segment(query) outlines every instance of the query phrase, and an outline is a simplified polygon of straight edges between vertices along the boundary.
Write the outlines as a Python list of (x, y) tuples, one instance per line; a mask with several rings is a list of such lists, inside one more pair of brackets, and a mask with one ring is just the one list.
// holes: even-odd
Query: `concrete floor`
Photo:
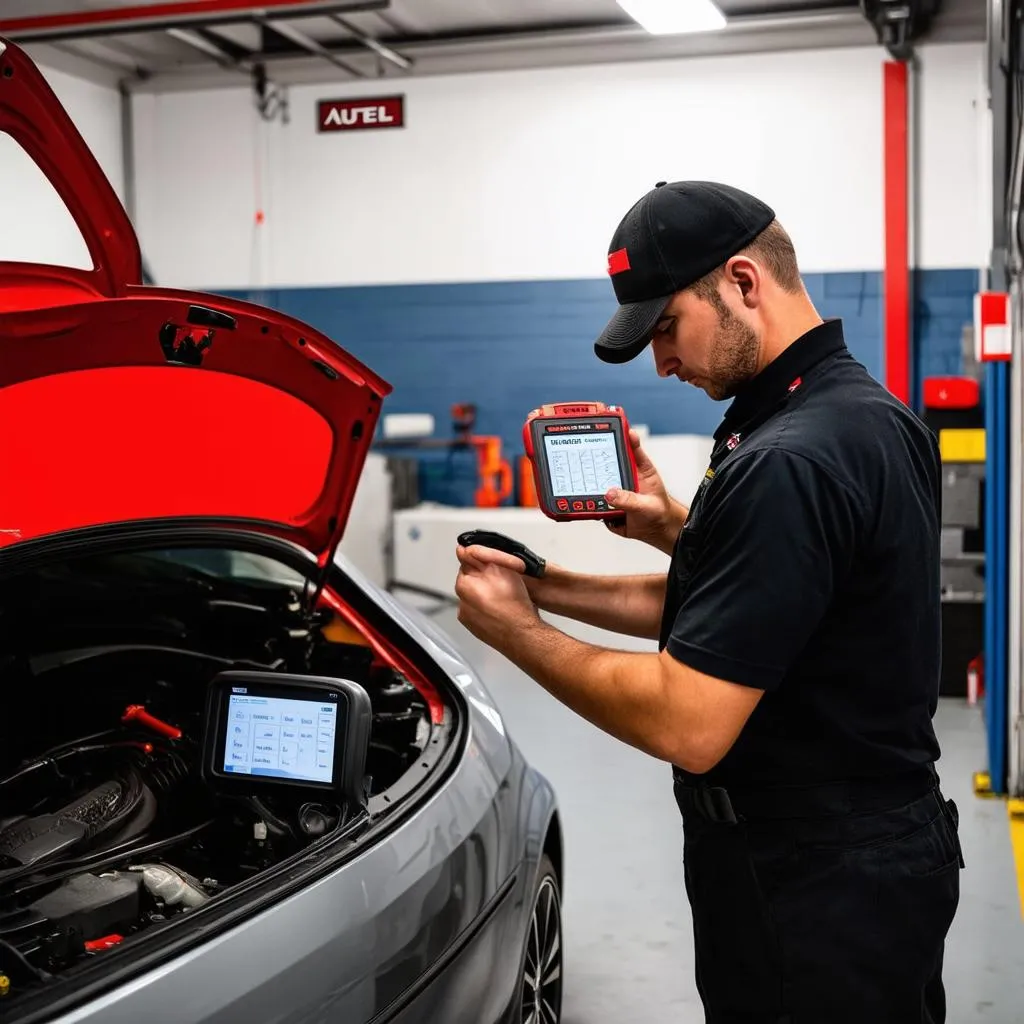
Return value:
[[(434, 619), (459, 643), (499, 704), (512, 735), (531, 762), (549, 777), (559, 794), (564, 820), (566, 855), (565, 930), (567, 959), (563, 1024), (605, 1024), (622, 1021), (656, 1021), (670, 1024), (702, 1024), (704, 1017), (694, 986), (691, 922), (682, 879), (680, 823), (666, 767), (601, 732), (563, 706), (460, 626), (452, 608), (434, 612)], [(1014, 873), (1005, 806), (1001, 801), (976, 799), (971, 788), (972, 773), (985, 767), (985, 741), (981, 714), (958, 700), (943, 700), (936, 720), (944, 755), (939, 765), (946, 794), (958, 802), (967, 871), (962, 873), (962, 902), (947, 945), (945, 975), (951, 1024), (1020, 1024), (1024, 1019), (1024, 929)], [(644, 649), (645, 644), (556, 620), (556, 624), (587, 640), (621, 648)]]

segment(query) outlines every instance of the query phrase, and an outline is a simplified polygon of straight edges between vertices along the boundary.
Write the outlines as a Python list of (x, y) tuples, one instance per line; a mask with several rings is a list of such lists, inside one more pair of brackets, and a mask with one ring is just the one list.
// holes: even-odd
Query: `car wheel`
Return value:
[(530, 922), (528, 928), (524, 959), (521, 992), (521, 1024), (558, 1024), (561, 1018), (563, 950), (560, 891), (556, 874), (550, 859), (546, 855), (541, 858), (538, 882), (535, 889)]

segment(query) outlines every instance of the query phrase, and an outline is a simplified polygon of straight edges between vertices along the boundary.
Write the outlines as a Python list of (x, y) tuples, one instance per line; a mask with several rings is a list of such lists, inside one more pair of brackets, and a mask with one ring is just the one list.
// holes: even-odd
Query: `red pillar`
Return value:
[(905, 62), (889, 61), (884, 64), (884, 194), (885, 262), (884, 270), (885, 374), (886, 385), (893, 394), (907, 404), (910, 400), (910, 271), (909, 265), (908, 168), (908, 70)]

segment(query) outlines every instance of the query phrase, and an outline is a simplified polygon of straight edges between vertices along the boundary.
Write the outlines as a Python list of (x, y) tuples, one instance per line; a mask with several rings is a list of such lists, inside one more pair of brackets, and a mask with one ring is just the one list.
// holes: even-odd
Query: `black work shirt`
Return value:
[(847, 350), (839, 320), (814, 328), (789, 347), (736, 395), (716, 433), (712, 459), (672, 553), (660, 646), (693, 670), (765, 692), (734, 746), (704, 780), (727, 786), (792, 784), (896, 775), (937, 759), (939, 751), (931, 721), (937, 700), (940, 659), (940, 461), (935, 437), (912, 412), (869, 375)]

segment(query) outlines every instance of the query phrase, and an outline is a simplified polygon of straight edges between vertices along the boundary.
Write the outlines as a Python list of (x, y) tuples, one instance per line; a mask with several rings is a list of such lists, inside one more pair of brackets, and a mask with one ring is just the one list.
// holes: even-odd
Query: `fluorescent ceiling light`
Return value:
[(721, 29), (726, 26), (725, 16), (712, 0), (617, 0), (620, 6), (642, 27), (651, 34), (693, 33)]

